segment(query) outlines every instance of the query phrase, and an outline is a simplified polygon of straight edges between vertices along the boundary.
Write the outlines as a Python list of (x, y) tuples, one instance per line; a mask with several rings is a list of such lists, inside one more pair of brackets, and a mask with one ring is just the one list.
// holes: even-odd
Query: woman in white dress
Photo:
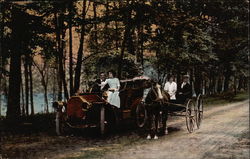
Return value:
[(115, 78), (115, 72), (111, 70), (111, 71), (108, 72), (109, 79), (105, 79), (107, 80), (100, 85), (103, 87), (107, 84), (109, 85), (109, 88), (107, 92), (108, 97), (107, 100), (110, 104), (116, 106), (118, 108), (120, 108), (120, 101), (119, 92), (120, 86), (120, 82), (118, 78)]
[(175, 81), (174, 83), (174, 79), (173, 76), (170, 76), (168, 82), (167, 81), (164, 87), (164, 90), (170, 95), (170, 99), (173, 103), (174, 102), (176, 101), (176, 97), (177, 85)]

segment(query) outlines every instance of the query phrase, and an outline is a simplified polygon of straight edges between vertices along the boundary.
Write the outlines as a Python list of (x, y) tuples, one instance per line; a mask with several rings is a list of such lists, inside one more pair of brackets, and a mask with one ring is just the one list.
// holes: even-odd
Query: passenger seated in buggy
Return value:
[(171, 74), (168, 78), (168, 80), (165, 84), (164, 89), (164, 91), (170, 95), (170, 102), (172, 103), (176, 103), (176, 97), (177, 85), (175, 81), (174, 83), (174, 78)]
[(177, 103), (182, 104), (184, 104), (188, 98), (189, 99), (192, 98), (192, 88), (190, 84), (189, 83), (189, 75), (184, 75), (183, 77), (183, 81), (180, 88), (179, 89), (177, 95)]

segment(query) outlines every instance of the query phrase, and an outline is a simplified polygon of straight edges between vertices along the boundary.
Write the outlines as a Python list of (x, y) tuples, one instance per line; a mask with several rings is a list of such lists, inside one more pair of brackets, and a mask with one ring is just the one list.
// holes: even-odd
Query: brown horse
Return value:
[(154, 139), (158, 139), (158, 133), (164, 132), (166, 134), (168, 133), (167, 128), (167, 124), (166, 124), (168, 116), (168, 113), (166, 108), (167, 104), (170, 99), (170, 97), (167, 93), (162, 90), (160, 85), (158, 83), (154, 82), (152, 82), (151, 88), (146, 97), (145, 102), (148, 114), (149, 128), (147, 139), (151, 139), (152, 136)]

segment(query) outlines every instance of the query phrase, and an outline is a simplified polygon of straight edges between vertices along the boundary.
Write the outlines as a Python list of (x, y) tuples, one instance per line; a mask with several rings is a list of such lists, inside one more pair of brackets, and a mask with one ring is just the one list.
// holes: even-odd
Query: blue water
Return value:
[[(46, 106), (44, 101), (44, 97), (43, 93), (36, 93), (36, 95), (35, 93), (33, 97), (34, 107), (34, 112), (37, 113), (43, 113), (45, 112), (45, 108)], [(6, 116), (7, 108), (7, 99), (2, 94), (0, 101), (1, 99), (1, 114), (2, 116)], [(54, 110), (52, 106), (53, 99), (53, 95), (52, 94), (48, 94), (48, 100), (49, 108), (49, 112), (53, 112)], [(20, 102), (21, 100), (21, 105), (23, 104), (21, 98)], [(29, 113), (31, 109), (30, 108), (29, 106)]]

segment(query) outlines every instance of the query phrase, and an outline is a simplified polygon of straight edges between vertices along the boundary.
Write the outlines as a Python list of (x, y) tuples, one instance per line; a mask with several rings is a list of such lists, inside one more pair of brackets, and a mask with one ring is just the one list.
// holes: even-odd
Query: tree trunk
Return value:
[(214, 91), (216, 95), (218, 92), (218, 77), (219, 76), (215, 77), (215, 85), (214, 88), (215, 86)]
[[(59, 87), (60, 93), (61, 95), (62, 85), (64, 89), (64, 96), (67, 100), (69, 98), (68, 93), (67, 85), (65, 77), (64, 64), (63, 66), (64, 62), (64, 44), (64, 39), (65, 35), (64, 26), (64, 19), (63, 11), (61, 10), (58, 18), (57, 19), (56, 32), (57, 36), (58, 50), (58, 70), (59, 76), (58, 74), (59, 82)], [(62, 98), (61, 99), (62, 101)]]
[(228, 91), (229, 90), (229, 86), (230, 76), (231, 76), (229, 72), (227, 71), (225, 74), (224, 87), (224, 92)]
[[(159, 82), (161, 72), (160, 69), (160, 67), (159, 62), (157, 62), (157, 79)], [(159, 58), (160, 54), (159, 56), (160, 49), (158, 48), (156, 51), (156, 57), (157, 61), (160, 61), (159, 60), (160, 56)]]
[(140, 57), (142, 69), (143, 69), (144, 65), (144, 57), (143, 59), (144, 51), (144, 45), (143, 47), (144, 43), (143, 33), (144, 29), (142, 28), (144, 28), (143, 24), (140, 28)]
[(237, 77), (235, 72), (234, 78), (234, 82), (233, 87), (234, 93), (236, 96), (237, 92)]
[[(12, 19), (13, 21), (11, 26), (12, 28), (12, 38), (13, 46), (11, 47), (10, 64), (10, 68), (9, 87), (8, 101), (7, 112), (7, 120), (13, 123), (17, 123), (19, 121), (20, 115), (20, 95), (21, 75), (21, 55), (20, 50), (22, 50), (21, 48), (21, 44), (18, 37), (22, 37), (22, 33), (21, 29), (20, 24), (22, 24), (21, 19), (21, 15), (22, 15), (19, 11), (15, 6), (13, 6), (11, 12), (12, 10)], [(16, 125), (11, 125), (14, 126)]]
[[(1, 114), (2, 104), (2, 92), (0, 88), (0, 117), (2, 113)], [(0, 79), (0, 87), (1, 85), (1, 77)]]
[(45, 73), (41, 74), (42, 78), (41, 77), (41, 82), (43, 86), (44, 90), (44, 95), (45, 109), (46, 109), (45, 112), (48, 113), (49, 111), (48, 104), (47, 89), (47, 81), (46, 83), (47, 79), (45, 79), (49, 77), (48, 76), (46, 77), (45, 78), (46, 74), (47, 73)]
[(62, 81), (60, 73), (60, 58), (59, 60), (60, 53), (61, 43), (60, 32), (59, 19), (56, 12), (54, 13), (55, 19), (55, 27), (56, 35), (57, 51), (56, 61), (57, 67), (57, 74), (58, 90), (58, 100), (61, 101), (62, 99)]
[[(0, 9), (2, 14), (0, 15), (2, 16), (0, 29), (0, 53), (1, 51), (0, 58), (0, 68), (4, 68), (4, 59), (2, 47), (3, 43), (3, 39), (4, 27), (4, 19), (5, 15), (4, 14), (4, 4), (2, 4), (1, 6), (0, 4)], [(2, 74), (0, 74), (0, 117), (2, 113), (1, 114), (2, 106), (2, 91), (3, 93), (2, 86), (2, 79), (4, 75)]]
[(209, 94), (208, 93), (207, 86), (207, 80), (205, 79), (203, 84), (204, 94), (205, 95)]
[(71, 0), (69, 3), (69, 68), (70, 84), (70, 96), (72, 96), (74, 92), (73, 87), (74, 89), (73, 82), (73, 59), (72, 44), (72, 11), (73, 3)]
[[(118, 39), (119, 36), (118, 31), (119, 27), (118, 29), (118, 23), (119, 22), (115, 21), (115, 36), (116, 34), (115, 39), (115, 47), (117, 52), (119, 49), (119, 37)], [(116, 9), (117, 7), (116, 2), (114, 0), (113, 4)]]
[(196, 67), (194, 71), (195, 73), (195, 79), (194, 86), (196, 95), (198, 95), (202, 93), (202, 82), (201, 69), (200, 71), (199, 67)]
[(55, 82), (57, 82), (56, 69), (51, 70), (54, 72), (52, 72), (53, 80), (53, 86), (52, 90), (53, 96), (53, 101), (57, 100), (56, 99), (56, 87), (57, 83)]
[(124, 37), (121, 50), (119, 63), (118, 70), (118, 77), (120, 80), (122, 72), (123, 60), (125, 48), (125, 44), (126, 40), (125, 41), (126, 32), (125, 30)]
[(242, 76), (239, 77), (239, 81), (238, 88), (236, 88), (240, 91), (243, 87), (243, 81), (244, 81)]
[(246, 90), (250, 90), (249, 85), (250, 87), (249, 82), (249, 77), (244, 77), (244, 89)]
[(28, 57), (27, 53), (25, 56), (24, 67), (25, 82), (25, 102), (26, 112), (26, 116), (30, 115), (29, 114), (29, 80), (28, 75), (29, 77), (28, 66), (28, 59), (27, 55)]
[(190, 84), (192, 89), (192, 93), (195, 93), (193, 92), (194, 88), (194, 78), (193, 80), (194, 69), (195, 68), (191, 67), (189, 73), (190, 71)]
[[(126, 15), (125, 22), (124, 20), (125, 29), (123, 39), (121, 51), (119, 60), (118, 73), (118, 77), (120, 80), (122, 73), (123, 60), (124, 56), (125, 48), (129, 35), (131, 27), (130, 22), (131, 15), (131, 11), (130, 9)], [(129, 3), (127, 0), (127, 4)]]
[(65, 73), (64, 69), (65, 67), (65, 61), (63, 57), (64, 57), (64, 52), (65, 42), (64, 37), (65, 39), (65, 30), (62, 28), (64, 28), (63, 19), (63, 14), (61, 14), (61, 23), (60, 27), (61, 31), (60, 30), (62, 38), (61, 39), (61, 43), (60, 47), (61, 46), (59, 50), (60, 50), (59, 53), (59, 68), (60, 76), (63, 86), (64, 92), (64, 96), (68, 101), (69, 97), (67, 85)]
[[(97, 32), (97, 24), (95, 21), (94, 26), (94, 38), (95, 46), (94, 50), (95, 48), (95, 53), (99, 52), (97, 51), (98, 47), (98, 43)], [(93, 17), (96, 22), (97, 16), (96, 8), (96, 4), (94, 1), (93, 3), (93, 16), (95, 17)], [(105, 26), (104, 28), (106, 28), (106, 23)]]
[(33, 94), (33, 81), (32, 70), (32, 66), (30, 61), (29, 64), (29, 72), (30, 86), (30, 96), (31, 110), (31, 115), (34, 115), (34, 109)]
[(21, 115), (25, 116), (25, 111), (26, 113), (25, 108), (25, 100), (24, 97), (25, 99), (24, 95), (23, 82), (22, 81), (23, 81), (21, 77), (21, 93), (22, 104)]
[(180, 72), (180, 67), (178, 65), (176, 71), (177, 69), (177, 81), (176, 79), (177, 85), (177, 90), (179, 90), (181, 85)]
[(75, 94), (79, 89), (80, 85), (81, 70), (82, 64), (82, 59), (84, 50), (83, 46), (84, 42), (85, 30), (85, 24), (86, 8), (86, 0), (83, 1), (82, 18), (82, 24), (81, 29), (80, 42), (78, 51), (77, 62), (75, 70), (75, 75), (74, 88), (75, 86), (74, 91)]

